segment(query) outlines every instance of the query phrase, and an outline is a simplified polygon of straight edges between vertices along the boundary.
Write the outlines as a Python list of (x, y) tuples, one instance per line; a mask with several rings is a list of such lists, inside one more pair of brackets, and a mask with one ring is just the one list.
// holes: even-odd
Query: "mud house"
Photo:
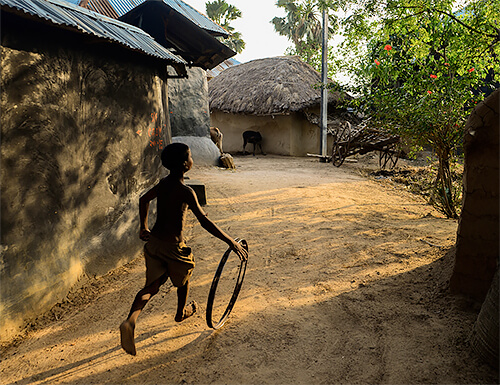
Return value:
[(482, 301), (486, 295), (498, 266), (500, 248), (499, 219), (500, 201), (499, 188), (500, 184), (499, 143), (500, 123), (499, 119), (500, 97), (500, 87), (475, 107), (468, 119), (465, 127), (464, 144), (464, 167), (462, 208), (457, 232), (456, 257), (453, 276), (450, 283), (451, 289), (455, 292), (465, 294)]
[(499, 132), (500, 89), (496, 89), (483, 101), (477, 104), (466, 122), (464, 140), (464, 164), (462, 208), (458, 226), (453, 273), (450, 280), (450, 288), (452, 292), (467, 295), (483, 303), (469, 339), (470, 347), (486, 362), (498, 370), (499, 365), (499, 284), (498, 267), (500, 246), (499, 241), (499, 205), (500, 201), (499, 186)]
[[(210, 35), (203, 35), (206, 40), (199, 44), (199, 27), (190, 21), (176, 27), (182, 28), (188, 44), (190, 35), (199, 49), (192, 49), (186, 55), (181, 48), (175, 49), (160, 44), (142, 29), (65, 2), (54, 0), (0, 0), (2, 33), (1, 38), (2, 68), (0, 80), (1, 94), (1, 212), (0, 325), (2, 341), (15, 334), (25, 321), (41, 313), (63, 298), (77, 281), (87, 275), (100, 275), (132, 259), (143, 246), (137, 236), (137, 200), (140, 193), (161, 176), (159, 154), (164, 145), (171, 140), (171, 107), (168, 102), (170, 83), (176, 77), (180, 83), (187, 74), (186, 66), (210, 68), (231, 55)], [(209, 59), (204, 53), (205, 44), (213, 51)]]
[[(197, 164), (201, 163), (217, 163), (219, 155), (209, 139), (209, 131), (210, 119), (208, 99), (207, 71), (214, 69), (236, 53), (217, 40), (217, 37), (228, 37), (228, 32), (189, 5), (180, 0), (70, 0), (76, 2), (81, 6), (112, 18), (118, 19), (139, 27), (148, 33), (159, 43), (187, 61), (187, 78), (169, 80), (169, 92), (168, 99), (172, 133), (174, 140), (179, 139), (189, 143), (193, 150), (193, 155)], [(189, 29), (189, 34), (184, 33)]]
[[(295, 56), (287, 56), (254, 60), (228, 68), (209, 81), (209, 89), (211, 120), (211, 125), (217, 127), (223, 132), (224, 138), (223, 148), (227, 152), (237, 152), (242, 150), (242, 133), (247, 130), (259, 131), (263, 137), (263, 146), (266, 153), (296, 156), (305, 156), (309, 153), (319, 154), (320, 144), (319, 116), (320, 112), (321, 92), (318, 86), (321, 82), (321, 74)], [(347, 117), (347, 112), (338, 107), (341, 96), (339, 92), (329, 92), (328, 108), (329, 114), (329, 123), (334, 125)]]

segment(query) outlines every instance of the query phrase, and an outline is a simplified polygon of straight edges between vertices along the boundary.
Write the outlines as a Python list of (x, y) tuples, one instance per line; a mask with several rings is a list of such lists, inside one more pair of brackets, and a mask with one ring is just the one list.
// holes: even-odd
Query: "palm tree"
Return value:
[(233, 21), (243, 16), (240, 10), (234, 6), (229, 4), (224, 0), (214, 0), (216, 1), (206, 3), (206, 12), (208, 17), (228, 31), (231, 35), (227, 38), (220, 38), (220, 41), (236, 52), (241, 53), (245, 47), (245, 43), (242, 38), (240, 32), (235, 32), (234, 28), (229, 24)]
[[(275, 17), (271, 22), (274, 26), (275, 31), (281, 35), (286, 37), (293, 42), (297, 54), (303, 58), (306, 62), (310, 62), (311, 57), (317, 54), (321, 48), (322, 42), (322, 22), (321, 7), (328, 5), (320, 4), (314, 0), (278, 0), (276, 4), (279, 7), (284, 8), (287, 13), (285, 17)], [(333, 34), (336, 24), (336, 20), (333, 15), (329, 15), (329, 33)]]

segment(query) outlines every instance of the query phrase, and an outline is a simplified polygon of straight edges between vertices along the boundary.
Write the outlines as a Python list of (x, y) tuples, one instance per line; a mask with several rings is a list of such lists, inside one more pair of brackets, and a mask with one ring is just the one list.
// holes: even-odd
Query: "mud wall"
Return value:
[[(320, 143), (320, 130), (318, 126), (312, 124), (308, 121), (300, 114), (292, 113), (288, 115), (264, 116), (242, 115), (232, 114), (215, 110), (211, 112), (211, 125), (219, 128), (223, 134), (223, 148), (224, 152), (234, 153), (241, 152), (243, 148), (243, 142), (242, 133), (247, 130), (259, 131), (263, 137), (263, 148), (266, 153), (291, 156), (307, 156), (307, 153), (311, 153), (318, 154)], [(253, 151), (253, 145), (247, 145), (246, 151)], [(328, 138), (330, 148), (332, 139)]]
[(188, 79), (173, 79), (169, 80), (169, 108), (172, 136), (185, 136), (210, 137), (209, 131), (210, 123), (208, 87), (206, 71), (199, 68), (187, 68)]
[(1, 211), (0, 320), (1, 338), (5, 340), (15, 334), (26, 320), (39, 314), (63, 298), (71, 287), (85, 274), (100, 275), (136, 256), (142, 245), (137, 235), (138, 223), (138, 196), (161, 176), (159, 153), (168, 139), (165, 99), (167, 90), (164, 78), (164, 64), (117, 46), (86, 40), (90, 37), (28, 23), (20, 19), (5, 20), (2, 16), (1, 77)]
[(474, 109), (466, 124), (465, 143), (464, 147), (465, 155), (465, 163), (463, 184), (464, 188), (463, 205), (458, 227), (456, 249), (456, 259), (453, 273), (450, 283), (451, 289), (455, 292), (469, 295), (479, 300), (483, 300), (490, 286), (494, 274), (497, 268), (499, 256), (499, 142), (499, 97), (500, 91), (498, 89)]

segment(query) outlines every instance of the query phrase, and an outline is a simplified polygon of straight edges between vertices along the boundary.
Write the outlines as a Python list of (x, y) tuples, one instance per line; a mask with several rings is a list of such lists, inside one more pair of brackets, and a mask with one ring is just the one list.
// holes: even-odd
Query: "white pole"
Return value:
[(322, 85), (320, 118), (321, 134), (321, 138), (320, 153), (323, 159), (326, 160), (327, 154), (327, 108), (328, 104), (327, 83), (328, 78), (327, 75), (328, 71), (327, 58), (328, 45), (327, 47), (328, 35), (328, 13), (326, 7), (323, 11), (323, 19), (322, 42)]

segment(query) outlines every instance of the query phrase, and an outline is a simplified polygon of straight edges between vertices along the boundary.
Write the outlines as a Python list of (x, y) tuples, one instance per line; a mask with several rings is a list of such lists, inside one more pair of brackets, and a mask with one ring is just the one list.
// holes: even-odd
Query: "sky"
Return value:
[[(274, 31), (274, 27), (270, 22), (275, 16), (282, 17), (286, 14), (283, 10), (275, 5), (276, 0), (226, 0), (227, 3), (236, 6), (242, 13), (242, 17), (232, 22), (231, 26), (241, 33), (246, 46), (243, 52), (233, 57), (242, 63), (256, 59), (278, 56), (282, 56), (287, 48), (293, 44), (287, 38), (279, 35)], [(206, 10), (205, 3), (211, 0), (182, 0), (191, 6), (201, 13), (206, 14)]]

